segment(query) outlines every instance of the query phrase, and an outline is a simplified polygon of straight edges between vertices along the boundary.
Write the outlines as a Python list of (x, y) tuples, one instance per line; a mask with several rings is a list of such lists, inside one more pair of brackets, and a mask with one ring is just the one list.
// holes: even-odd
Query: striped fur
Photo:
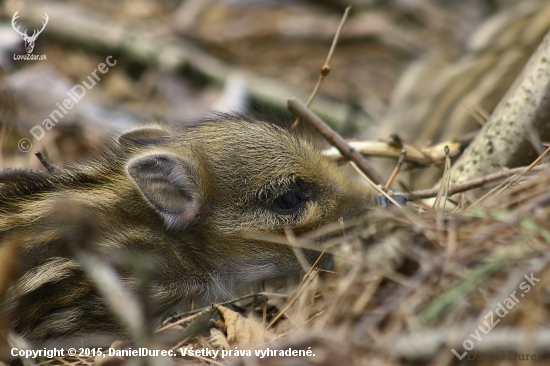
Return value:
[[(138, 291), (139, 277), (119, 260), (125, 256), (138, 257), (137, 263), (150, 263), (154, 273), (147, 282), (151, 318), (158, 322), (163, 316), (187, 309), (192, 297), (198, 307), (255, 289), (263, 283), (300, 275), (301, 268), (291, 249), (280, 245), (250, 239), (250, 232), (283, 233), (285, 228), (291, 228), (298, 235), (330, 222), (362, 212), (370, 198), (366, 192), (348, 182), (335, 167), (304, 139), (275, 124), (244, 116), (222, 116), (185, 129), (173, 126), (147, 125), (114, 138), (100, 154), (81, 163), (69, 165), (49, 173), (0, 174), (0, 246), (16, 237), (20, 242), (21, 278), (12, 287), (2, 306), (3, 316), (11, 316), (16, 333), (34, 342), (74, 338), (89, 343), (127, 336), (124, 326), (119, 322), (73, 255), (75, 246), (80, 245), (115, 265), (121, 282), (131, 291)], [(82, 233), (79, 209), (90, 224), (90, 230), (83, 239), (74, 233)], [(309, 261), (313, 262), (319, 253), (304, 252)]]

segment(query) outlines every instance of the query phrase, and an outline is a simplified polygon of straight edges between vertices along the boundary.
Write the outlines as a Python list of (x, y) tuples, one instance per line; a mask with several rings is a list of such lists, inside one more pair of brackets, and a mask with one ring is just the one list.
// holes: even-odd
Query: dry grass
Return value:
[[(316, 348), (324, 357), (295, 361), (288, 358), (257, 360), (258, 364), (304, 364), (411, 365), (415, 364), (437, 365), (460, 364), (451, 349), (460, 354), (464, 353), (463, 342), (471, 349), (462, 362), (474, 355), (485, 359), (477, 364), (505, 365), (525, 362), (507, 360), (517, 354), (536, 354), (539, 358), (548, 357), (549, 333), (545, 325), (548, 314), (550, 217), (548, 183), (548, 172), (542, 172), (495, 199), (488, 199), (483, 207), (460, 210), (454, 213), (430, 210), (419, 213), (411, 207), (400, 211), (396, 209), (371, 212), (352, 233), (332, 243), (337, 264), (335, 273), (314, 284), (318, 286), (299, 295), (312, 297), (315, 305), (309, 316), (312, 320), (303, 325), (292, 322), (301, 309), (295, 308), (286, 313), (293, 329), (283, 338), (281, 347), (301, 348), (306, 344)], [(327, 343), (347, 352), (326, 352)], [(532, 274), (535, 285), (531, 286), (526, 277)], [(499, 303), (510, 308), (497, 311)], [(251, 364), (243, 359), (235, 364)], [(493, 329), (487, 326), (493, 316)]]
[[(233, 324), (214, 308), (183, 320), (185, 335), (162, 346), (177, 350), (181, 347), (217, 349), (277, 349), (312, 350), (316, 357), (250, 357), (215, 359), (235, 365), (440, 365), (465, 364), (469, 357), (481, 358), (476, 364), (487, 365), (527, 364), (520, 357), (533, 354), (538, 358), (549, 358), (550, 331), (545, 323), (549, 316), (550, 252), (548, 245), (550, 239), (549, 174), (543, 171), (526, 179), (497, 197), (485, 199), (482, 207), (457, 209), (454, 213), (411, 205), (403, 209), (375, 210), (355, 222), (343, 223), (348, 229), (345, 235), (325, 242), (326, 252), (334, 256), (336, 264), (334, 272), (324, 273), (314, 267), (297, 288), (283, 297), (268, 292), (225, 304), (238, 313)], [(203, 358), (176, 358), (177, 362), (209, 363)], [(452, 350), (463, 355), (464, 345), (471, 348), (460, 363)], [(321, 234), (339, 230), (339, 226), (332, 226)], [(307, 245), (305, 238), (293, 245)], [(256, 324), (235, 325), (238, 321)], [(534, 286), (524, 276), (532, 278)], [(258, 335), (259, 323), (263, 334)]]

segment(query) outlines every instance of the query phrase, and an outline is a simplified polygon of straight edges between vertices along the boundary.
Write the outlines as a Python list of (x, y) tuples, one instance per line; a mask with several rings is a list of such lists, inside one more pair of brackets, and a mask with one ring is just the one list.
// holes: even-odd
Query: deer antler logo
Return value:
[(32, 53), (34, 48), (35, 42), (38, 36), (44, 29), (47, 24), (49, 19), (45, 12), (44, 18), (45, 20), (42, 27), (39, 31), (35, 29), (32, 36), (27, 35), (27, 29), (23, 32), (19, 31), (19, 25), (16, 29), (16, 20), (19, 16), (18, 15), (18, 11), (16, 11), (12, 18), (11, 22), (12, 26), (16, 32), (20, 34), (25, 43), (25, 47), (28, 54)]

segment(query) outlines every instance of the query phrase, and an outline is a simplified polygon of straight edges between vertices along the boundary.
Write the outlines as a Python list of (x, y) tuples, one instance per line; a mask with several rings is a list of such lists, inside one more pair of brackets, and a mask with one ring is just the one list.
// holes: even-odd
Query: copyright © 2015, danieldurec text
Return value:
[(127, 349), (120, 350), (113, 348), (101, 349), (103, 348), (67, 348), (39, 349), (35, 350), (12, 348), (11, 353), (12, 357), (33, 358), (43, 357), (48, 359), (59, 357), (103, 357), (110, 356), (131, 357), (140, 356), (187, 357), (203, 357), (217, 359), (235, 356), (248, 357), (255, 356), (260, 358), (269, 357), (315, 357), (315, 354), (311, 348), (305, 349), (258, 349), (253, 351), (236, 347), (232, 350), (217, 350), (205, 348), (200, 349), (196, 349), (185, 347), (178, 350), (164, 350), (143, 348)]

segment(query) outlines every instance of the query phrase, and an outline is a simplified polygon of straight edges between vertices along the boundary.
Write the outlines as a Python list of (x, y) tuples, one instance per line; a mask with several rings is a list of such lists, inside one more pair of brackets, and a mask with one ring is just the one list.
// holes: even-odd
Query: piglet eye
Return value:
[(276, 199), (273, 203), (273, 208), (276, 213), (283, 215), (288, 215), (296, 212), (299, 208), (303, 206), (305, 199), (300, 193), (293, 190), (289, 190), (281, 196)]

